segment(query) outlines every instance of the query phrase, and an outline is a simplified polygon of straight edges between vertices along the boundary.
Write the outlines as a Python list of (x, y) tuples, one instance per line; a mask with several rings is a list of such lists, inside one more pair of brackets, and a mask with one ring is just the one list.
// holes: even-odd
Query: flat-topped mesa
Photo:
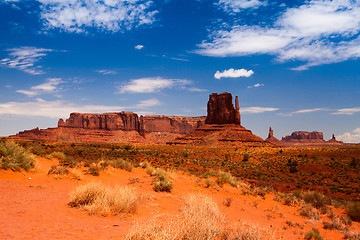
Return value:
[(312, 131), (314, 132), (300, 131), (296, 131), (289, 135), (282, 138), (282, 141), (320, 141), (324, 141), (322, 132)]
[(76, 128), (89, 129), (113, 130), (133, 131), (142, 132), (139, 116), (135, 113), (131, 112), (115, 112), (113, 113), (96, 114), (88, 113), (71, 113), (69, 118), (64, 122), (62, 118), (58, 122), (58, 127)]
[(232, 94), (225, 92), (220, 94), (216, 93), (212, 93), (209, 97), (209, 100), (207, 106), (207, 117), (205, 123), (208, 124), (233, 124), (240, 125), (241, 119), (240, 121), (239, 103), (237, 95), (235, 101), (235, 109), (232, 100)]

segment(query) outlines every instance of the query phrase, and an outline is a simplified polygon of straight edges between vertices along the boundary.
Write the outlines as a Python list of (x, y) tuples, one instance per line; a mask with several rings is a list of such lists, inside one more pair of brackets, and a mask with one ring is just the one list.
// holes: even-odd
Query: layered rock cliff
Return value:
[(90, 129), (107, 130), (114, 131), (118, 130), (127, 131), (135, 131), (144, 136), (145, 133), (159, 132), (163, 132), (179, 134), (187, 134), (194, 131), (194, 130), (205, 123), (205, 117), (187, 117), (171, 116), (157, 115), (139, 116), (135, 113), (129, 112), (117, 112), (115, 113), (92, 114), (84, 113), (71, 113), (70, 118), (65, 121), (61, 118), (58, 123), (58, 127), (73, 128)]
[(282, 141), (286, 141), (284, 142), (291, 141), (298, 141), (315, 142), (324, 142), (323, 135), (323, 133), (322, 132), (312, 131), (314, 132), (300, 131), (296, 131), (289, 135), (288, 135), (282, 138)]

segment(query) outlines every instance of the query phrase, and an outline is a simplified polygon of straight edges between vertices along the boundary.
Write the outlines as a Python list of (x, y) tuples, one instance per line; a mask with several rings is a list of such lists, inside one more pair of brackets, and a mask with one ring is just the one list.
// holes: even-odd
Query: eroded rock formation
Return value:
[(40, 130), (38, 128), (21, 132), (11, 137), (12, 138), (45, 141), (63, 141), (86, 142), (126, 142), (163, 144), (176, 138), (192, 132), (198, 127), (205, 123), (205, 117), (189, 117), (167, 116), (152, 115), (139, 117), (136, 113), (130, 112), (116, 112), (112, 113), (95, 114), (89, 113), (71, 113), (68, 120), (59, 119), (57, 128), (51, 128)]
[(220, 94), (214, 93), (210, 95), (208, 104), (206, 124), (198, 128), (193, 132), (184, 137), (178, 138), (168, 143), (168, 144), (185, 145), (197, 145), (216, 146), (220, 145), (233, 146), (275, 146), (271, 143), (267, 142), (255, 135), (249, 130), (240, 125), (240, 117), (238, 97), (235, 98), (235, 109), (232, 102), (232, 94), (224, 92)]
[(323, 133), (322, 132), (312, 131), (314, 132), (300, 131), (296, 131), (289, 135), (288, 135), (282, 138), (282, 141), (304, 141), (309, 142), (313, 141), (320, 142), (324, 142), (323, 135)]
[(207, 106), (207, 117), (205, 123), (208, 124), (233, 124), (240, 125), (240, 117), (238, 97), (236, 95), (235, 102), (235, 109), (232, 100), (232, 94), (225, 92), (220, 94), (216, 93), (212, 93), (209, 97), (209, 100)]
[(273, 130), (270, 126), (269, 131), (268, 138), (264, 140), (268, 142), (269, 142), (278, 146), (282, 146), (284, 145), (280, 140), (273, 136)]

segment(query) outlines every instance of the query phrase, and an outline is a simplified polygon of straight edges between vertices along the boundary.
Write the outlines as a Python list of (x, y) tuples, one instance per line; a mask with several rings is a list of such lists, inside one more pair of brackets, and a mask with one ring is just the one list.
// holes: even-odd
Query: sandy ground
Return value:
[[(175, 174), (173, 191), (169, 193), (157, 193), (153, 191), (151, 183), (152, 179), (143, 169), (136, 168), (131, 172), (117, 169), (113, 169), (102, 172), (99, 177), (84, 175), (83, 181), (73, 180), (68, 177), (56, 178), (52, 175), (46, 175), (51, 166), (58, 163), (54, 160), (39, 159), (39, 165), (36, 171), (30, 172), (16, 172), (0, 170), (0, 239), (124, 239), (132, 226), (137, 222), (145, 223), (156, 216), (170, 217), (179, 214), (183, 197), (191, 193), (198, 192), (211, 196), (218, 204), (225, 217), (225, 221), (233, 223), (245, 222), (274, 233), (275, 239), (304, 239), (304, 234), (310, 230), (313, 226), (317, 228), (325, 239), (341, 239), (345, 235), (337, 230), (324, 230), (321, 221), (331, 221), (323, 214), (320, 221), (310, 220), (299, 215), (299, 206), (287, 206), (273, 200), (275, 195), (267, 194), (264, 198), (260, 196), (243, 195), (241, 188), (237, 189), (226, 184), (218, 190), (199, 186), (196, 182), (197, 178), (179, 172)], [(111, 216), (105, 217), (89, 215), (86, 211), (69, 207), (69, 195), (75, 187), (92, 181), (99, 181), (109, 186), (122, 185), (129, 185), (135, 188), (142, 200), (137, 213), (124, 216)], [(351, 230), (360, 231), (360, 224), (354, 221)], [(229, 197), (233, 198), (230, 207), (226, 207), (223, 203)], [(332, 209), (336, 215), (344, 215), (344, 209)], [(138, 178), (138, 182), (131, 185), (128, 181), (133, 178)], [(286, 225), (287, 220), (297, 224), (299, 226), (290, 226)]]

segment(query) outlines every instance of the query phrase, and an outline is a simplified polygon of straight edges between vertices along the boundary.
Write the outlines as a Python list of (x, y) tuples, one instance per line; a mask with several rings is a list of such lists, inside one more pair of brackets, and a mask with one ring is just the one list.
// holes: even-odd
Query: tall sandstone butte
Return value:
[(209, 100), (207, 106), (207, 117), (205, 123), (208, 124), (233, 124), (240, 125), (241, 119), (240, 121), (240, 116), (238, 96), (236, 96), (235, 101), (235, 109), (232, 100), (232, 94), (225, 92), (220, 94), (216, 93), (212, 93), (209, 97)]
[(168, 143), (169, 144), (194, 145), (206, 145), (215, 146), (219, 145), (234, 146), (275, 146), (273, 143), (267, 142), (255, 135), (249, 130), (240, 125), (240, 113), (238, 97), (235, 98), (235, 109), (232, 100), (232, 94), (226, 92), (221, 94), (215, 93), (211, 94), (207, 105), (208, 109), (207, 110), (208, 114), (205, 122), (206, 124), (198, 128), (193, 132), (183, 137), (178, 138)]

